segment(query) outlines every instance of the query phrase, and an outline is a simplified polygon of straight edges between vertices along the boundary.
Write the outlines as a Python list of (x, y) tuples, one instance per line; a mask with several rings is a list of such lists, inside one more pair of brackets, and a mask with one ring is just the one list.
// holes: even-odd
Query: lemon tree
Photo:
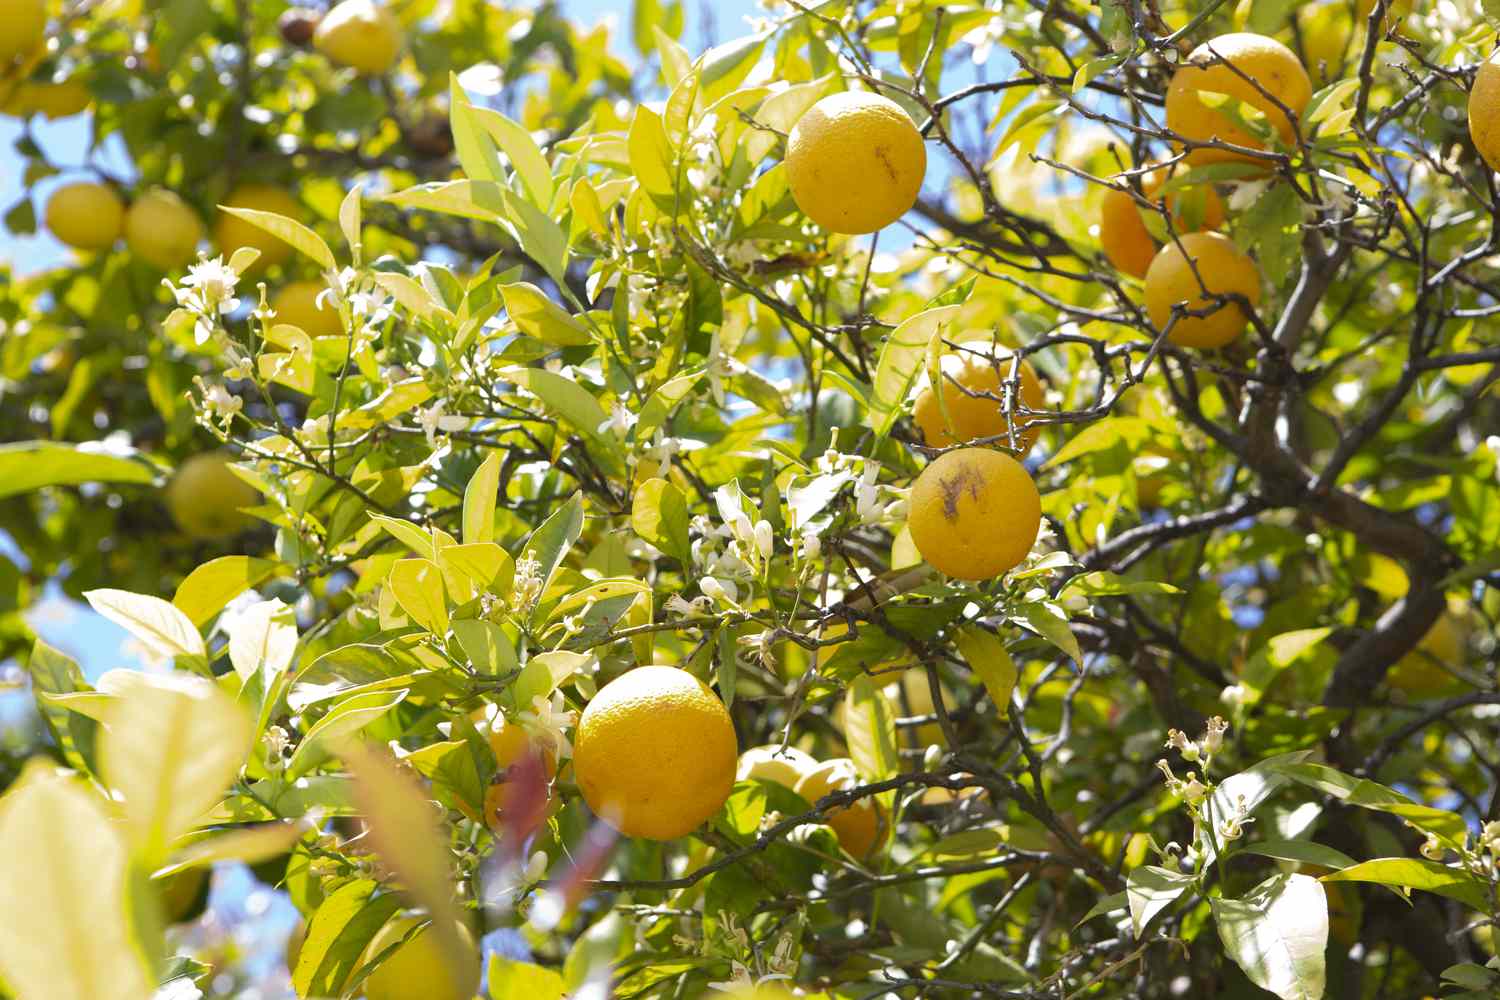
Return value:
[(597, 23), (575, 4), (462, 1), (0, 3), (0, 429), (0, 998), (640, 998), (1489, 997), (1497, 993), (1500, 841), (1495, 747), (1500, 560), (1495, 12), (1479, 3), (1129, 4), (964, 2), (696, 4), (635, 0)]

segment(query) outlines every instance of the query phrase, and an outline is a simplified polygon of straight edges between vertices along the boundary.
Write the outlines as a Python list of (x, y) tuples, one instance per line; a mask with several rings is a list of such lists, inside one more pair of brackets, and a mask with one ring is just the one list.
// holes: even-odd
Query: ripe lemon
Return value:
[(1491, 169), (1500, 169), (1500, 64), (1496, 60), (1500, 53), (1496, 53), (1479, 66), (1468, 100), (1468, 122), (1472, 140), (1477, 150)]
[[(480, 985), (480, 956), (468, 929), (459, 924), (459, 931), (468, 954), (462, 967), (455, 968), (450, 965), (430, 926), (423, 928), (382, 961), (364, 981), (363, 990), (367, 1000), (472, 1000)], [(372, 939), (364, 954), (364, 960), (369, 961), (386, 948), (402, 940), (419, 919), (407, 916), (390, 920)]]
[(1025, 558), (1035, 541), (1041, 524), (1040, 496), (1032, 479), (1021, 464), (1003, 452), (979, 448), (965, 448), (944, 453), (927, 466), (918, 477), (910, 494), (908, 524), (914, 544), (927, 562), (948, 576), (968, 580), (988, 579), (1010, 570)]
[(61, 81), (49, 82), (19, 81), (0, 108), (0, 112), (18, 117), (29, 117), (35, 114), (41, 114), (50, 120), (72, 116), (88, 108), (92, 101), (92, 94), (83, 83), (73, 77)]
[(484, 802), (484, 821), (497, 833), (503, 828), (503, 811), (511, 797), (508, 783), (513, 775), (512, 768), (520, 768), (528, 754), (541, 762), (540, 778), (548, 787), (537, 789), (538, 801), (551, 805), (550, 783), (555, 779), (557, 771), (556, 754), (533, 739), (522, 726), (505, 719), (494, 705), (476, 710), (472, 717), (480, 733), (484, 735), (495, 757), (497, 768), (495, 779), (486, 790)]
[(1464, 683), (1446, 668), (1463, 664), (1467, 642), (1467, 608), (1461, 601), (1450, 601), (1449, 609), (1443, 613), (1413, 649), (1399, 660), (1387, 674), (1386, 683), (1413, 698), (1432, 698), (1452, 693)]
[(321, 305), (318, 300), (327, 287), (324, 283), (313, 281), (297, 281), (284, 286), (272, 298), (270, 304), (276, 314), (275, 322), (292, 324), (314, 337), (339, 335), (343, 330), (336, 304), (326, 296)]
[[(1160, 245), (1148, 229), (1142, 214), (1144, 210), (1130, 193), (1111, 188), (1106, 191), (1101, 202), (1099, 243), (1106, 256), (1117, 269), (1136, 277), (1144, 277)], [(1179, 233), (1217, 229), (1224, 221), (1224, 203), (1210, 186), (1197, 186), (1191, 189), (1169, 193), (1164, 200), (1175, 230)], [(1157, 202), (1156, 193), (1169, 178), (1168, 171), (1157, 169), (1141, 176), (1141, 194), (1150, 201)]]
[[(214, 241), (227, 260), (240, 247), (252, 247), (260, 251), (260, 256), (248, 273), (272, 267), (286, 260), (291, 255), (291, 248), (278, 238), (250, 223), (224, 212), (219, 212), (213, 228)], [(281, 188), (269, 184), (250, 183), (238, 186), (227, 195), (223, 205), (273, 213), (295, 219), (301, 214), (300, 205), (294, 197)]]
[(344, 0), (329, 11), (320, 21), (313, 35), (313, 45), (332, 61), (353, 68), (365, 75), (382, 75), (398, 60), (404, 41), (400, 20), (382, 5), (369, 0)]
[(817, 766), (817, 760), (796, 748), (767, 745), (750, 749), (740, 755), (736, 771), (736, 781), (759, 780), (771, 782), (793, 790), (804, 775)]
[(230, 536), (244, 529), (252, 520), (239, 509), (255, 504), (258, 495), (254, 488), (236, 476), (229, 468), (229, 459), (221, 453), (206, 453), (191, 457), (180, 466), (165, 491), (165, 501), (175, 521), (184, 533), (197, 539), (212, 539)]
[[(931, 385), (925, 386), (916, 398), (912, 417), (929, 447), (950, 447), (976, 439), (998, 438), (984, 443), (1007, 447), (1011, 444), (1010, 427), (1002, 400), (1006, 397), (1013, 367), (1019, 384), (1014, 408), (1039, 411), (1045, 408), (1044, 391), (1032, 366), (1023, 360), (1013, 365), (1012, 356), (1003, 350), (997, 351), (988, 344), (970, 344), (963, 350), (945, 354), (940, 363), (945, 382), (942, 392), (948, 418), (946, 422), (936, 393)], [(1016, 452), (1023, 456), (1030, 450), (1040, 432), (1040, 426), (1018, 412), (1014, 414)]]
[[(1308, 74), (1293, 52), (1280, 42), (1262, 35), (1241, 32), (1222, 35), (1200, 45), (1189, 54), (1187, 62), (1175, 72), (1165, 99), (1167, 127), (1187, 139), (1204, 142), (1215, 138), (1234, 145), (1257, 149), (1265, 149), (1265, 143), (1244, 131), (1228, 117), (1199, 100), (1200, 91), (1224, 94), (1260, 111), (1286, 144), (1293, 142), (1295, 133), (1290, 119), (1264, 94), (1270, 94), (1297, 115), (1303, 111), (1313, 92)], [(1187, 161), (1193, 165), (1240, 160), (1258, 163), (1255, 159), (1221, 149), (1198, 147), (1188, 152)]]
[(147, 192), (132, 204), (125, 217), (125, 239), (132, 253), (159, 270), (167, 271), (181, 269), (194, 260), (197, 248), (204, 236), (204, 227), (198, 215), (186, 202), (173, 192), (159, 188)]
[(1354, 31), (1353, 16), (1346, 1), (1303, 6), (1297, 14), (1302, 53), (1311, 77), (1321, 83), (1326, 84), (1338, 79), (1346, 58), (1358, 50), (1350, 44)]
[[(825, 814), (825, 823), (833, 829), (843, 850), (857, 859), (864, 859), (884, 840), (888, 825), (884, 810), (874, 798), (863, 798), (846, 807), (837, 808)], [(848, 790), (860, 784), (852, 761), (847, 758), (836, 758), (818, 765), (802, 776), (794, 791), (814, 806), (818, 799), (835, 792)]]
[(736, 777), (737, 743), (732, 721), (723, 703), (708, 686), (690, 674), (674, 667), (654, 665), (632, 669), (602, 688), (588, 704), (578, 724), (574, 753), (574, 771), (584, 798), (594, 812), (625, 835), (656, 840), (670, 840), (686, 835), (717, 812), (728, 796)]
[(59, 241), (78, 249), (94, 251), (109, 249), (120, 235), (124, 220), (125, 207), (118, 195), (108, 185), (92, 182), (76, 182), (58, 188), (49, 199), (45, 211), (46, 226)]
[[(1205, 296), (1204, 289), (1213, 294), (1242, 294), (1253, 306), (1259, 302), (1261, 280), (1258, 268), (1228, 237), (1215, 233), (1193, 233), (1163, 247), (1151, 264), (1145, 279), (1145, 300), (1150, 317), (1159, 330), (1166, 327), (1174, 304), (1185, 302), (1192, 310), (1211, 308), (1215, 301)], [(1216, 348), (1231, 342), (1243, 331), (1248, 321), (1244, 306), (1231, 300), (1205, 316), (1181, 316), (1168, 334), (1170, 341), (1181, 346), (1199, 348)], [(1190, 264), (1196, 262), (1197, 274)]]
[(44, 0), (0, 0), (0, 64), (7, 64), (38, 49), (44, 41), (47, 16)]
[(835, 233), (858, 234), (874, 232), (899, 219), (914, 205), (926, 170), (926, 153), (922, 137), (905, 110), (889, 99), (868, 92), (846, 91), (819, 100), (798, 120), (789, 137), (785, 161), (788, 182), (798, 208), (821, 227)]

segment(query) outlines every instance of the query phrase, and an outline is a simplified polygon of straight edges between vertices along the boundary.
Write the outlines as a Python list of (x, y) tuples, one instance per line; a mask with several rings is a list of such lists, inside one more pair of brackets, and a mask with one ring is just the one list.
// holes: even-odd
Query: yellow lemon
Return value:
[[(1169, 321), (1173, 304), (1185, 303), (1191, 310), (1213, 309), (1216, 301), (1206, 295), (1241, 294), (1253, 307), (1260, 300), (1261, 278), (1256, 264), (1227, 237), (1216, 233), (1193, 233), (1163, 247), (1151, 264), (1145, 279), (1145, 299), (1149, 315), (1158, 329), (1164, 329)], [(1228, 301), (1205, 316), (1180, 316), (1168, 335), (1170, 341), (1181, 346), (1197, 348), (1219, 348), (1237, 338), (1248, 323), (1248, 315), (1240, 302)]]
[(944, 453), (927, 466), (918, 477), (912, 489), (909, 503), (908, 526), (916, 546), (925, 561), (949, 576), (970, 581), (993, 578), (1017, 565), (1028, 555), (1039, 531), (1041, 520), (1040, 496), (1033, 480), (1022, 465), (1004, 452), (979, 448), (965, 448)]
[[(227, 260), (240, 247), (252, 247), (260, 251), (260, 257), (246, 274), (272, 267), (286, 260), (291, 255), (291, 248), (278, 238), (250, 223), (222, 211), (218, 214), (213, 231), (214, 241)], [(227, 195), (223, 205), (272, 213), (295, 219), (302, 213), (297, 200), (285, 190), (269, 184), (250, 183), (238, 186)]]
[[(452, 967), (430, 926), (423, 928), (383, 960), (365, 980), (363, 990), (367, 1000), (472, 1000), (480, 985), (480, 954), (469, 931), (460, 924), (459, 931), (467, 952), (462, 967)], [(388, 947), (402, 940), (419, 919), (407, 916), (391, 920), (371, 939), (363, 958), (368, 962)]]
[(20, 117), (28, 117), (34, 114), (41, 114), (50, 120), (72, 116), (86, 110), (92, 102), (92, 94), (86, 86), (75, 78), (69, 78), (61, 81), (51, 82), (18, 81), (1, 108), (0, 112)]
[(29, 55), (38, 49), (44, 41), (47, 16), (44, 0), (0, 0), (0, 65), (9, 63), (20, 57)]
[[(825, 814), (825, 821), (834, 831), (843, 850), (857, 859), (865, 859), (885, 838), (888, 828), (885, 811), (873, 797), (857, 799), (849, 806), (836, 808)], [(813, 806), (823, 796), (857, 787), (860, 783), (852, 761), (847, 758), (836, 758), (818, 765), (802, 776), (794, 790)]]
[(297, 281), (284, 286), (271, 299), (270, 305), (276, 313), (275, 322), (292, 324), (314, 337), (338, 335), (343, 331), (336, 304), (326, 295), (320, 304), (319, 299), (327, 287), (324, 283), (315, 281)]
[(181, 269), (195, 259), (197, 248), (204, 236), (204, 227), (198, 215), (186, 202), (173, 192), (158, 188), (147, 192), (132, 204), (125, 217), (125, 236), (127, 244), (133, 254), (159, 270), (167, 271)]
[(58, 188), (49, 199), (45, 211), (46, 226), (58, 240), (78, 249), (94, 251), (109, 249), (120, 235), (126, 209), (118, 195), (108, 185), (92, 182), (76, 182)]
[(1500, 169), (1500, 63), (1496, 62), (1500, 53), (1495, 53), (1478, 68), (1468, 101), (1467, 111), (1470, 134), (1476, 149), (1491, 169)]
[[(1142, 214), (1144, 210), (1130, 193), (1110, 188), (1104, 194), (1101, 203), (1099, 243), (1106, 256), (1117, 269), (1136, 277), (1143, 277), (1160, 246), (1148, 229)], [(1210, 186), (1197, 186), (1190, 189), (1169, 193), (1164, 200), (1167, 210), (1172, 213), (1173, 226), (1178, 233), (1215, 229), (1223, 223), (1224, 203)], [(1170, 177), (1169, 172), (1159, 168), (1141, 176), (1141, 193), (1149, 201), (1156, 202), (1155, 194)]]
[(166, 488), (165, 499), (173, 518), (184, 533), (197, 539), (212, 539), (230, 536), (244, 529), (252, 520), (239, 509), (255, 504), (258, 496), (256, 490), (235, 475), (229, 467), (229, 457), (217, 452), (195, 455), (181, 465)]
[[(1291, 121), (1275, 102), (1300, 115), (1312, 95), (1311, 81), (1296, 55), (1279, 41), (1258, 34), (1241, 32), (1217, 36), (1194, 49), (1173, 77), (1165, 99), (1167, 127), (1186, 139), (1200, 142), (1215, 139), (1246, 148), (1265, 149), (1265, 144), (1239, 127), (1232, 119), (1200, 100), (1200, 93), (1222, 94), (1260, 111), (1286, 144), (1293, 143), (1295, 132)], [(1187, 161), (1193, 165), (1231, 161), (1263, 162), (1234, 152), (1200, 146), (1189, 151)]]
[(1462, 680), (1449, 671), (1451, 667), (1462, 665), (1466, 652), (1468, 628), (1468, 607), (1461, 601), (1450, 599), (1449, 606), (1417, 644), (1416, 648), (1401, 658), (1387, 674), (1386, 683), (1413, 698), (1430, 698), (1451, 694), (1463, 685)]
[(379, 75), (387, 72), (399, 57), (404, 40), (400, 21), (382, 5), (371, 0), (344, 0), (335, 6), (322, 18), (313, 34), (313, 45), (332, 61), (351, 67), (365, 75)]
[(682, 669), (659, 665), (634, 668), (600, 689), (587, 706), (578, 724), (574, 753), (574, 772), (585, 800), (595, 813), (626, 835), (668, 841), (686, 835), (715, 814), (727, 798), (735, 780), (737, 744), (732, 721), (723, 703), (707, 685)]
[[(1005, 447), (1011, 446), (1011, 426), (1004, 403), (1013, 374), (1018, 383), (1014, 408), (1038, 411), (1045, 409), (1045, 397), (1034, 368), (1025, 360), (1013, 361), (1013, 356), (988, 344), (971, 344), (943, 356), (940, 363), (943, 379), (941, 407), (932, 385), (924, 386), (914, 402), (913, 419), (929, 447), (949, 447), (978, 439), (999, 438), (983, 444)], [(1024, 456), (1034, 444), (1041, 427), (1018, 412), (1014, 416), (1014, 443), (1017, 454)], [(949, 419), (944, 420), (943, 406)]]
[(788, 139), (785, 167), (792, 195), (799, 209), (816, 223), (833, 233), (858, 234), (874, 232), (897, 220), (914, 205), (927, 167), (924, 140), (905, 110), (887, 98), (866, 92), (846, 91), (821, 99), (798, 120)]
[(736, 771), (736, 781), (759, 780), (771, 782), (794, 790), (803, 775), (817, 766), (817, 760), (796, 748), (767, 745), (750, 749), (740, 755)]

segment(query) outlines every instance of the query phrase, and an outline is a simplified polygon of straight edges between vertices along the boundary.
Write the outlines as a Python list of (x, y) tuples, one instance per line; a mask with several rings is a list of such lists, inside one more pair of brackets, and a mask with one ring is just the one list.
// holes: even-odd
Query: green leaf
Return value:
[(1096, 571), (1077, 575), (1070, 579), (1059, 595), (1059, 600), (1073, 594), (1087, 597), (1145, 594), (1175, 594), (1183, 592), (1178, 588), (1164, 582), (1126, 580), (1112, 573), (1101, 571)]
[(436, 553), (432, 536), (420, 527), (406, 520), (376, 513), (370, 512), (368, 516), (376, 524), (412, 551), (425, 558), (431, 558)]
[(1379, 883), (1404, 890), (1417, 889), (1456, 900), (1475, 910), (1488, 913), (1490, 905), (1488, 884), (1465, 870), (1426, 859), (1393, 857), (1376, 859), (1352, 865), (1323, 877), (1321, 881), (1354, 881)]
[(469, 619), (453, 621), (451, 627), (464, 653), (468, 658), (472, 667), (481, 674), (496, 676), (508, 674), (516, 670), (519, 664), (514, 646), (502, 628), (488, 621)]
[(1108, 449), (1122, 442), (1133, 451), (1151, 437), (1151, 427), (1148, 421), (1135, 417), (1110, 417), (1090, 425), (1071, 437), (1067, 443), (1043, 465), (1044, 470), (1055, 468), (1091, 452)]
[(1330, 847), (1307, 840), (1268, 840), (1246, 845), (1236, 852), (1313, 865), (1334, 869), (1340, 869), (1355, 866), (1355, 860)]
[(0, 801), (0, 917), (6, 929), (0, 935), (0, 972), (15, 995), (53, 1000), (95, 1000), (105, 997), (146, 1000), (153, 992), (138, 934), (127, 911), (129, 857), (120, 826), (106, 811), (106, 804), (81, 781), (65, 778), (41, 764), (31, 766)]
[(0, 444), (0, 499), (50, 486), (71, 485), (93, 482), (152, 484), (160, 479), (161, 471), (139, 452), (131, 448), (92, 442), (74, 445), (43, 441)]
[(282, 567), (277, 561), (232, 554), (214, 559), (197, 567), (179, 584), (172, 601), (173, 605), (185, 614), (195, 627), (201, 628), (236, 597), (272, 577)]
[(220, 205), (219, 210), (243, 220), (276, 237), (315, 262), (322, 268), (329, 271), (338, 270), (335, 258), (328, 246), (313, 230), (294, 220), (270, 212)]
[(579, 434), (598, 449), (593, 455), (612, 471), (623, 470), (623, 464), (618, 443), (612, 436), (606, 437), (598, 429), (608, 421), (608, 416), (593, 395), (579, 383), (562, 375), (539, 368), (513, 368), (502, 372), (503, 376), (530, 390)]
[(564, 982), (561, 974), (553, 970), (533, 964), (509, 959), (498, 953), (490, 953), (488, 968), (488, 990), (491, 997), (523, 997), (529, 1000), (561, 1000), (564, 992)]
[(872, 781), (884, 780), (899, 772), (900, 765), (896, 739), (895, 713), (889, 700), (874, 680), (865, 674), (853, 679), (847, 690), (844, 708), (845, 734), (850, 756), (861, 776)]
[(1285, 1000), (1322, 1000), (1325, 988), (1325, 953), (1329, 930), (1326, 894), (1317, 880), (1302, 874), (1280, 874), (1267, 879), (1240, 900), (1217, 898), (1209, 900), (1220, 938), (1227, 952), (1253, 983)]
[(1011, 621), (1024, 626), (1039, 634), (1081, 665), (1083, 661), (1081, 650), (1071, 629), (1066, 614), (1055, 601), (1031, 601), (1019, 605), (1009, 617)]
[(661, 385), (650, 396), (642, 408), (635, 429), (636, 441), (649, 441), (657, 428), (664, 425), (674, 409), (686, 398), (703, 376), (704, 371), (700, 369), (673, 377)]
[(464, 493), (462, 521), (462, 539), (466, 543), (492, 542), (494, 538), (494, 517), (502, 456), (500, 450), (490, 452), (469, 480)]
[(445, 545), (438, 550), (438, 562), (443, 571), (445, 580), (452, 584), (455, 574), (460, 575), (464, 580), (503, 598), (508, 598), (513, 590), (514, 578), (514, 563), (510, 554), (494, 542), (477, 542), (459, 545)]
[(517, 708), (522, 711), (530, 711), (534, 701), (537, 697), (545, 698), (572, 677), (584, 670), (593, 659), (592, 655), (562, 650), (555, 650), (534, 655), (515, 682), (514, 691)]
[(523, 333), (545, 343), (561, 346), (580, 346), (592, 343), (593, 336), (589, 328), (549, 298), (536, 286), (524, 281), (500, 286), (509, 317)]
[(664, 479), (648, 479), (637, 488), (632, 502), (631, 525), (637, 535), (664, 553), (688, 567), (691, 563), (689, 536), (689, 515), (685, 496), (677, 486)]
[(538, 561), (543, 593), (550, 583), (554, 573), (581, 534), (584, 520), (581, 494), (575, 493), (539, 526), (528, 542), (524, 553)]
[(346, 883), (328, 895), (312, 914), (292, 979), (298, 996), (336, 997), (342, 995), (352, 972), (358, 967), (365, 949), (378, 931), (401, 907), (401, 898), (397, 894), (380, 890), (379, 882), (368, 879), (357, 879)]
[(960, 652), (968, 666), (980, 679), (1002, 717), (1007, 713), (1018, 675), (1017, 669), (1001, 639), (993, 633), (975, 624), (958, 628), (954, 638)]
[(454, 140), (455, 151), (466, 177), (471, 181), (499, 182), (504, 179), (495, 146), (477, 113), (459, 84), (456, 75), (450, 74), (450, 125)]
[(418, 624), (430, 632), (441, 635), (447, 631), (449, 618), (441, 568), (430, 559), (401, 559), (392, 564), (387, 583), (400, 607)]
[(495, 110), (471, 106), (468, 112), (489, 135), (510, 161), (525, 190), (528, 202), (543, 212), (549, 210), (554, 194), (554, 182), (550, 166), (529, 132), (519, 124)]
[(1126, 894), (1134, 933), (1139, 939), (1143, 930), (1153, 918), (1193, 886), (1193, 880), (1191, 876), (1156, 866), (1143, 866), (1135, 869), (1128, 875)]
[(674, 169), (676, 154), (667, 136), (661, 116), (644, 106), (637, 106), (628, 135), (627, 146), (631, 169), (643, 189), (660, 203), (665, 199), (667, 211), (671, 209), (675, 188)]
[(123, 798), (125, 825), (136, 854), (152, 867), (165, 857), (173, 840), (195, 828), (222, 796), (248, 756), (254, 733), (252, 723), (241, 707), (206, 679), (179, 674), (156, 677), (141, 675), (123, 691), (100, 738), (101, 765), (107, 782)]
[(52, 699), (58, 696), (89, 692), (79, 665), (67, 655), (38, 638), (27, 661), (27, 670), (37, 697), (38, 711), (45, 722), (56, 745), (69, 765), (85, 773), (91, 772), (98, 726), (95, 719), (58, 706)]
[(921, 369), (929, 342), (935, 337), (948, 337), (961, 312), (961, 306), (949, 305), (923, 311), (905, 320), (890, 334), (881, 350), (873, 386), (870, 417), (871, 425), (879, 439), (884, 439), (903, 407), (910, 389)]
[(339, 703), (308, 729), (294, 752), (286, 770), (287, 779), (293, 780), (317, 766), (337, 751), (341, 741), (358, 733), (403, 702), (410, 691), (406, 687), (392, 691), (373, 691), (352, 696)]
[(169, 659), (181, 656), (206, 658), (204, 641), (195, 624), (181, 610), (160, 598), (118, 590), (102, 589), (85, 592), (84, 596), (96, 612), (123, 627), (143, 643), (153, 655)]
[(1425, 832), (1435, 834), (1451, 848), (1462, 846), (1469, 828), (1461, 815), (1418, 803), (1408, 797), (1382, 784), (1365, 779), (1357, 779), (1325, 765), (1301, 762), (1275, 765), (1274, 770), (1279, 774), (1342, 800), (1349, 804), (1401, 817)]

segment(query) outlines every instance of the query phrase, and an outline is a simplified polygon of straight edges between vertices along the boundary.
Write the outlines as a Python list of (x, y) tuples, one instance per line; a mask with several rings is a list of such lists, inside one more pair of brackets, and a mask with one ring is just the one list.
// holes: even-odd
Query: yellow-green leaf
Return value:
[(337, 266), (334, 256), (324, 241), (313, 230), (294, 220), (270, 212), (220, 205), (219, 210), (243, 220), (278, 238), (317, 263), (325, 270), (336, 270)]
[(1018, 672), (1002, 640), (995, 634), (978, 626), (962, 626), (957, 632), (955, 638), (960, 652), (968, 666), (980, 679), (1002, 717), (1007, 713)]

